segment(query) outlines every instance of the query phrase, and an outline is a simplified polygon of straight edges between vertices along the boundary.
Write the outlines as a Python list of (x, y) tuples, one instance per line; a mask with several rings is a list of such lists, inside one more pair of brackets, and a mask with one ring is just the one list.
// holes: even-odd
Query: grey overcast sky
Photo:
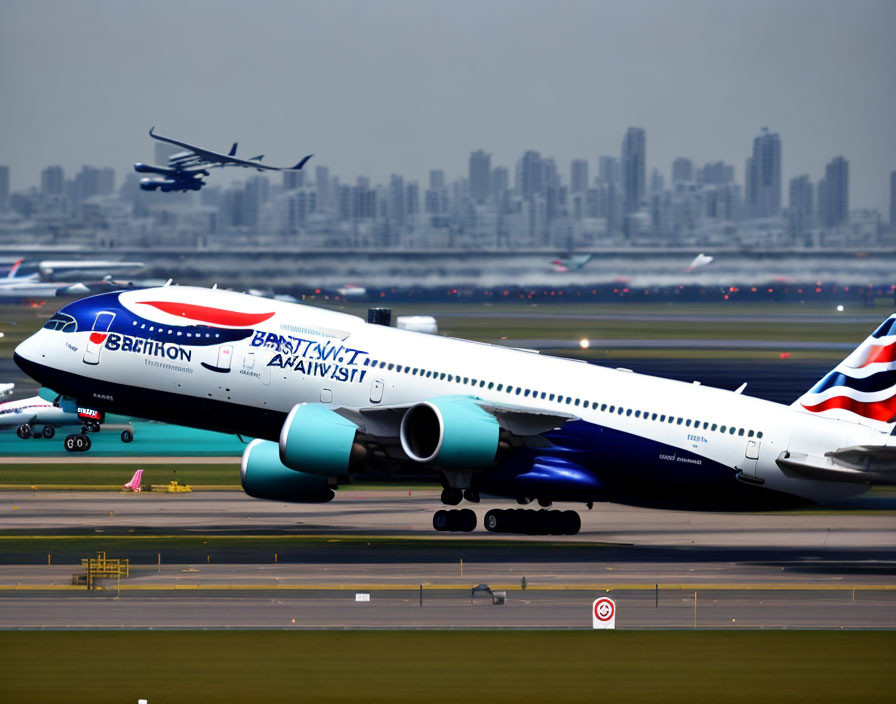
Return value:
[(10, 164), (13, 189), (37, 184), (43, 166), (61, 163), (69, 175), (85, 163), (115, 167), (119, 180), (136, 160), (151, 160), (153, 152), (147, 128), (220, 150), (239, 139), (241, 156), (263, 155), (273, 165), (293, 164), (303, 153), (316, 153), (309, 166), (325, 165), (346, 181), (363, 174), (381, 182), (394, 172), (425, 182), (429, 168), (444, 168), (450, 178), (466, 173), (468, 153), (482, 147), (510, 170), (525, 149), (555, 157), (567, 180), (571, 158), (588, 158), (594, 171), (598, 154), (619, 154), (623, 133), (630, 124), (646, 127), (648, 168), (659, 167), (668, 180), (672, 158), (688, 155), (699, 163), (720, 159), (735, 164), (739, 183), (754, 135), (765, 125), (782, 135), (783, 183), (804, 172), (817, 181), (829, 159), (840, 154), (850, 161), (852, 207), (888, 208), (889, 173), (896, 169), (896, 1), (892, 0), (549, 0), (464, 0), (188, 1), (0, 0), (0, 163)]

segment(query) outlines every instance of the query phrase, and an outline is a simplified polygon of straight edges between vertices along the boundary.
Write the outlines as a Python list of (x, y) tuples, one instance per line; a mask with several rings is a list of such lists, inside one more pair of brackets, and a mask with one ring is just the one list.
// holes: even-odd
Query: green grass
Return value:
[(240, 483), (238, 463), (233, 461), (220, 464), (180, 465), (166, 465), (144, 464), (135, 461), (112, 464), (93, 464), (89, 463), (67, 464), (0, 464), (0, 488), (28, 488), (35, 485), (38, 489), (58, 487), (94, 489), (101, 488), (117, 489), (130, 480), (136, 468), (144, 468), (142, 481), (145, 488), (153, 484), (166, 484), (175, 479), (181, 484), (190, 484), (195, 487), (228, 485), (238, 489)]
[(143, 697), (153, 704), (173, 702), (390, 702), (553, 702), (746, 702), (892, 702), (892, 664), (896, 651), (896, 634), (889, 632), (561, 632), (163, 632), (87, 632), (0, 632), (0, 699), (11, 702), (133, 702)]

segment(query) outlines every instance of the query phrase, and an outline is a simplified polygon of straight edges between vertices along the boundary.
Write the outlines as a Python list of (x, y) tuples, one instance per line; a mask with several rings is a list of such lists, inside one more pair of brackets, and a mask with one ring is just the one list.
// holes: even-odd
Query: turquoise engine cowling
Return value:
[(498, 449), (500, 429), (497, 419), (469, 398), (441, 397), (414, 405), (405, 412), (400, 426), (400, 441), (405, 453), (413, 460), (420, 462), (432, 462), (441, 466), (463, 468), (474, 468), (485, 467), (493, 463)]
[(334, 496), (327, 477), (294, 470), (283, 465), (279, 457), (279, 449), (277, 443), (255, 439), (244, 450), (241, 465), (241, 484), (244, 491), (254, 498), (300, 503), (321, 503), (330, 501)]
[(331, 410), (316, 404), (297, 404), (290, 412), (282, 428), (279, 443), (279, 460), (288, 468), (306, 473), (327, 476), (347, 474), (364, 456), (364, 447), (354, 441), (358, 426)]

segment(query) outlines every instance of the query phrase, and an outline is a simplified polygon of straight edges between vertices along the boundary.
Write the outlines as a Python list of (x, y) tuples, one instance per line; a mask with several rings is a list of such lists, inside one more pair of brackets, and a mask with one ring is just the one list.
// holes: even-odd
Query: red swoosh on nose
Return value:
[(273, 318), (274, 312), (254, 314), (183, 303), (159, 301), (138, 302), (143, 305), (148, 305), (169, 314), (215, 325), (235, 327), (252, 326)]

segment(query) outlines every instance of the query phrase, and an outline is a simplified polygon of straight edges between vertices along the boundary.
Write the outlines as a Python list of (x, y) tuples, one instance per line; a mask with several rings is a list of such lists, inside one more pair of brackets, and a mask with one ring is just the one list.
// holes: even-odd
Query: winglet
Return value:
[(263, 159), (264, 155), (263, 154), (251, 158), (250, 161), (252, 160), (259, 161), (259, 162)]
[(9, 279), (15, 278), (16, 274), (22, 263), (25, 257), (21, 257), (12, 266), (7, 276), (8, 280)]
[(228, 154), (228, 156), (235, 156), (237, 152), (238, 142), (234, 142), (231, 149)]
[(301, 170), (305, 163), (312, 158), (313, 154), (310, 154), (306, 156), (290, 170)]
[(154, 130), (154, 126), (152, 126), (149, 131), (149, 135), (154, 138), (155, 138)]

